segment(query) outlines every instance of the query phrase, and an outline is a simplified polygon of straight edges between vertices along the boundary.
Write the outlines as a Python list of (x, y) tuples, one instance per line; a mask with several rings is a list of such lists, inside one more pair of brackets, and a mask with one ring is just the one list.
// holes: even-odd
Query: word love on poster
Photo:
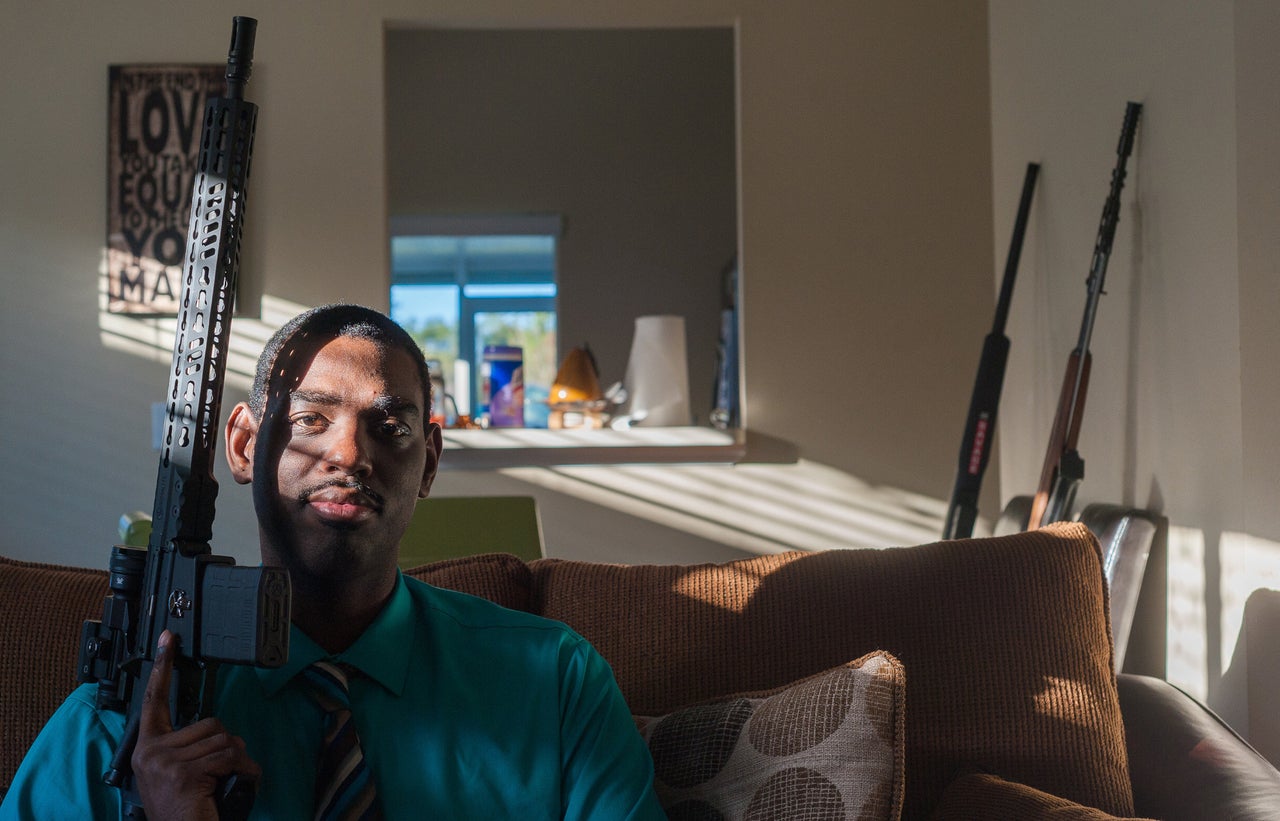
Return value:
[(109, 67), (109, 107), (107, 255), (107, 300), (109, 312), (133, 314), (177, 314), (194, 172), (198, 161), (204, 111), (208, 98), (225, 93), (225, 65), (142, 65)]

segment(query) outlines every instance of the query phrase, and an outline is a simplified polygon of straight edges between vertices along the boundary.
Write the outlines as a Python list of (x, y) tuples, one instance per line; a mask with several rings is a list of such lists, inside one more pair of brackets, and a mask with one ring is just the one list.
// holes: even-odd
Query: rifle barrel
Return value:
[(971, 536), (976, 519), (982, 479), (988, 461), (1010, 343), (1004, 332), (1039, 167), (1037, 163), (1028, 163), (991, 333), (985, 338), (961, 445), (952, 497), (944, 524), (943, 539), (967, 538)]
[(1090, 343), (1120, 212), (1121, 195), (1126, 177), (1126, 163), (1132, 151), (1142, 104), (1128, 102), (1117, 148), (1117, 159), (1111, 175), (1110, 188), (1104, 204), (1087, 281), (1087, 297), (1078, 341), (1070, 356), (1038, 485), (1026, 528), (1031, 529), (1068, 516), (1071, 501), (1083, 476), (1083, 460), (1079, 455), (1077, 447), (1091, 364)]
[[(110, 763), (106, 783), (119, 787), (126, 816), (142, 815), (141, 796), (130, 764), (147, 680), (153, 667), (156, 641), (165, 629), (173, 631), (176, 651), (169, 707), (175, 729), (205, 717), (211, 708), (218, 662), (279, 666), (287, 656), (290, 585), (287, 573), (275, 567), (235, 567), (231, 558), (212, 555), (210, 544), (217, 491), (213, 465), (239, 268), (239, 251), (245, 216), (245, 196), (258, 108), (242, 96), (251, 71), (257, 22), (251, 18), (236, 17), (227, 61), (227, 94), (207, 101), (193, 188), (183, 271), (182, 308), (178, 315), (167, 402), (166, 432), (158, 468), (151, 537), (145, 560), (145, 580), (130, 624), (111, 627), (108, 638), (129, 648), (129, 657), (113, 667), (100, 683), (127, 714), (126, 732)], [(233, 776), (226, 779), (217, 798), (222, 818), (243, 818), (252, 802), (253, 784)], [(102, 636), (103, 628), (87, 622), (85, 635)]]

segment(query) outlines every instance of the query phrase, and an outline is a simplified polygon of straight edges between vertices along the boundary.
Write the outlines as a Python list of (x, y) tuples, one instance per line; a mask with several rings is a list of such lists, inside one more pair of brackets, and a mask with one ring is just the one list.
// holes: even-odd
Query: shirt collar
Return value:
[(317, 661), (327, 659), (350, 664), (397, 696), (404, 691), (415, 627), (412, 600), (401, 572), (397, 569), (396, 583), (391, 596), (384, 608), (354, 644), (338, 655), (330, 655), (295, 625), (291, 625), (289, 659), (280, 668), (254, 668), (267, 695), (272, 697), (300, 672)]

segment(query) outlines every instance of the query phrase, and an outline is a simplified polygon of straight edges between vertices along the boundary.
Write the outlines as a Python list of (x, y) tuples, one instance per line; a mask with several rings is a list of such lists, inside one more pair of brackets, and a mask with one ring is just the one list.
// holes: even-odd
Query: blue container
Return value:
[(523, 350), (517, 346), (486, 345), (483, 350), (481, 369), (481, 415), (487, 415), (489, 427), (524, 427), (524, 415)]

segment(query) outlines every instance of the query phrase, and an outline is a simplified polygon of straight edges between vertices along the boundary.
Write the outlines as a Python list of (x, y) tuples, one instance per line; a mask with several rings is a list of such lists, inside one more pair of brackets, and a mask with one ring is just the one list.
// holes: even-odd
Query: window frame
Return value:
[[(476, 348), (476, 314), (549, 312), (556, 316), (558, 338), (559, 256), (564, 223), (562, 214), (523, 214), (431, 215), (398, 215), (390, 218), (388, 244), (388, 294), (395, 285), (449, 285), (458, 287), (458, 358), (470, 363), (470, 384), (467, 391), (469, 410), (473, 413), (479, 399), (480, 353)], [(519, 270), (469, 272), (461, 262), (452, 272), (445, 269), (397, 272), (391, 248), (396, 238), (417, 236), (479, 237), (484, 236), (549, 236), (553, 238), (551, 282), (557, 292), (552, 296), (504, 297), (476, 297), (467, 295), (467, 285), (512, 284), (542, 284), (547, 281), (541, 276), (522, 277)], [(559, 346), (557, 337), (555, 361), (559, 362)]]

